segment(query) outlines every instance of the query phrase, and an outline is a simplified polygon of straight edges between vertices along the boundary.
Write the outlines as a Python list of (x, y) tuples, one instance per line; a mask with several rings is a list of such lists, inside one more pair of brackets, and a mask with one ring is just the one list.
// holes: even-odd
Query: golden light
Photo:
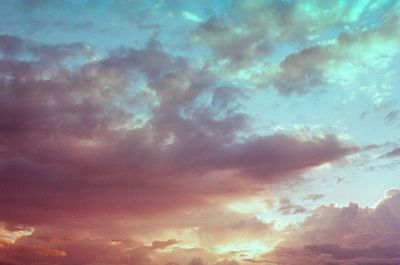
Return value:
[(0, 223), (0, 240), (4, 240), (9, 241), (13, 243), (15, 243), (16, 240), (24, 236), (29, 236), (36, 230), (32, 227), (27, 228), (25, 227), (21, 227), (20, 229), (13, 231), (11, 231), (7, 230), (4, 224)]
[(267, 245), (263, 241), (253, 240), (255, 241), (241, 242), (232, 242), (227, 244), (219, 245), (213, 248), (213, 252), (220, 254), (232, 253), (236, 252), (242, 254), (244, 254), (246, 258), (255, 258), (263, 254), (272, 250), (273, 248)]
[(265, 201), (265, 199), (257, 197), (253, 197), (244, 200), (242, 199), (238, 201), (234, 201), (230, 202), (225, 205), (228, 209), (241, 213), (248, 214), (257, 214), (265, 211), (267, 207), (267, 205)]

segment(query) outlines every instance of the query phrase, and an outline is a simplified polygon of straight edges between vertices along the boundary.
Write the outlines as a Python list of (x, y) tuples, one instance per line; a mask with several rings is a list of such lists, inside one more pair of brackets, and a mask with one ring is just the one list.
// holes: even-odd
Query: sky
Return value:
[(212, 0), (196, 1), (174, 0), (0, 0), (0, 265), (241, 265), (264, 264), (299, 265), (374, 265), (400, 264), (400, 1), (396, 0), (309, 0)]

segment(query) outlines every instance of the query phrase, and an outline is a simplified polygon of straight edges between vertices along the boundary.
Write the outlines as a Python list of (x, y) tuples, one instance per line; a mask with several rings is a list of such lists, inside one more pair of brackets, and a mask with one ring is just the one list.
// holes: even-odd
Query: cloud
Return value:
[(218, 60), (228, 60), (231, 66), (237, 69), (248, 65), (254, 59), (265, 55), (271, 53), (271, 46), (267, 38), (263, 37), (261, 32), (230, 24), (217, 17), (212, 17), (198, 27), (196, 31), (193, 32), (193, 39), (197, 42), (206, 44), (211, 49)]
[(394, 158), (400, 156), (400, 148), (396, 148), (380, 156), (380, 158)]
[(6, 241), (0, 241), (0, 262), (7, 264), (28, 264), (44, 262), (47, 264), (59, 262), (63, 258), (68, 254), (64, 251), (56, 249), (37, 247), (29, 247), (17, 245)]
[[(350, 82), (363, 72), (361, 68), (367, 65), (370, 67), (377, 67), (375, 65), (377, 58), (385, 56), (391, 58), (400, 51), (400, 43), (396, 40), (392, 38), (393, 34), (393, 26), (397, 23), (390, 20), (385, 22), (381, 28), (372, 28), (366, 31), (357, 30), (341, 33), (336, 40), (307, 48), (295, 53), (288, 55), (279, 65), (279, 69), (272, 76), (274, 86), (281, 94), (290, 94), (295, 93), (302, 94), (312, 91), (310, 90), (329, 86), (331, 84), (343, 84)], [(382, 49), (383, 45), (388, 48)], [(354, 73), (349, 76), (349, 72)], [(363, 50), (362, 54), (359, 50)], [(364, 66), (358, 65), (364, 64)]]
[(2, 241), (0, 245), (0, 262), (6, 261), (18, 264), (55, 264), (59, 265), (70, 264), (78, 264), (82, 265), (87, 264), (132, 264), (145, 265), (152, 264), (152, 257), (160, 251), (179, 242), (174, 239), (154, 241), (151, 245), (144, 245), (140, 243), (131, 241), (109, 241), (105, 238), (87, 239), (72, 238), (64, 241), (58, 234), (53, 240), (44, 239), (40, 236), (35, 234), (34, 235), (18, 240), (14, 243)]
[[(278, 63), (272, 61), (248, 70), (252, 74), (249, 82), (262, 89), (273, 88), (283, 95), (302, 95), (315, 90), (328, 89), (332, 87), (348, 86), (360, 81), (359, 77), (365, 76), (373, 68), (377, 75), (393, 75), (393, 73), (389, 74), (387, 66), (392, 64), (400, 50), (400, 42), (392, 36), (397, 34), (399, 21), (395, 12), (388, 12), (386, 16), (379, 17), (379, 25), (363, 28), (355, 25), (341, 28), (341, 32), (329, 39), (314, 41), (309, 40), (306, 44), (301, 44), (299, 50), (291, 51)], [(318, 40), (320, 34), (325, 34), (321, 32), (315, 34)], [(315, 23), (319, 25), (314, 28), (318, 31), (318, 27), (324, 23)], [(315, 3), (311, 3), (309, 7), (311, 11)], [(345, 22), (337, 20), (339, 24)], [(304, 33), (304, 30), (296, 31)], [(302, 38), (298, 36), (297, 41)]]
[[(217, 208), (216, 208), (203, 212), (211, 219), (207, 222), (206, 220), (202, 221), (201, 217), (196, 218), (197, 222), (193, 221), (192, 223), (201, 223), (198, 228), (197, 235), (202, 245), (210, 247), (216, 247), (228, 244), (235, 244), (251, 242), (260, 238), (269, 236), (271, 240), (276, 232), (273, 223), (264, 222), (255, 217), (237, 213)], [(219, 220), (218, 222), (214, 222), (213, 220)], [(245, 252), (247, 249), (243, 249)]]
[(399, 258), (400, 246), (395, 246), (393, 245), (385, 247), (377, 246), (371, 246), (367, 248), (363, 249), (351, 248), (342, 248), (337, 245), (329, 244), (324, 245), (310, 245), (305, 247), (305, 250), (315, 255), (322, 255), (326, 254), (332, 256), (333, 259), (342, 260), (358, 258), (364, 257), (367, 258)]
[[(2, 46), (3, 56), (0, 60), (0, 138), (0, 219), (7, 227), (34, 227), (33, 235), (18, 238), (15, 243), (2, 249), (10, 263), (26, 264), (35, 260), (46, 262), (46, 258), (32, 254), (37, 249), (64, 251), (66, 255), (51, 258), (53, 264), (92, 264), (122, 260), (126, 263), (147, 264), (161, 259), (162, 251), (176, 248), (181, 239), (169, 235), (157, 240), (149, 236), (169, 229), (195, 236), (199, 243), (216, 247), (234, 241), (250, 241), (261, 234), (272, 236), (275, 232), (271, 223), (265, 223), (254, 217), (213, 208), (211, 202), (241, 197), (262, 190), (269, 185), (297, 179), (304, 172), (320, 165), (340, 160), (359, 150), (353, 144), (344, 142), (334, 135), (304, 137), (296, 134), (255, 135), (251, 133), (251, 122), (247, 115), (240, 112), (240, 101), (246, 98), (245, 90), (235, 85), (220, 85), (217, 76), (205, 66), (192, 66), (188, 60), (166, 53), (159, 42), (152, 39), (142, 49), (122, 48), (111, 51), (104, 58), (93, 61), (90, 57), (82, 56), (80, 46), (66, 44), (50, 45), (10, 36), (3, 37), (7, 44)], [(11, 256), (14, 247), (30, 253), (22, 262)], [(191, 209), (200, 209), (203, 215), (185, 214)], [(189, 254), (183, 250), (179, 262), (187, 261)], [(152, 245), (133, 241), (133, 237), (143, 238)], [(71, 68), (73, 60), (78, 60), (79, 64)], [(216, 261), (215, 257), (206, 260)]]
[(390, 124), (397, 120), (400, 116), (400, 110), (396, 110), (389, 112), (385, 117), (385, 123)]
[(180, 242), (174, 239), (168, 239), (170, 240), (162, 241), (153, 241), (151, 247), (151, 249), (163, 249), (178, 243)]
[(400, 201), (400, 189), (392, 189), (387, 192), (385, 198), (379, 202), (376, 208), (362, 208), (354, 203), (350, 204), (346, 207), (340, 208), (333, 205), (319, 207), (297, 228), (295, 228), (287, 234), (286, 238), (271, 255), (266, 255), (275, 258), (280, 262), (287, 264), (323, 264), (327, 263), (344, 264), (396, 264), (400, 259), (399, 223), (400, 213), (398, 209), (398, 205)]
[(195, 258), (193, 258), (190, 262), (189, 260), (188, 265), (204, 265), (204, 263), (202, 259), (197, 257)]
[[(318, 176), (331, 164), (341, 172), (342, 161), (361, 150), (350, 141), (316, 124), (324, 133), (305, 136), (295, 131), (277, 132), (268, 126), (260, 127), (254, 113), (262, 104), (249, 107), (259, 93), (252, 88), (274, 88), (282, 95), (262, 94), (272, 105), (284, 95), (301, 95), (316, 90), (349, 83), (358, 76), (364, 77), (360, 81), (369, 83), (368, 73), (378, 70), (389, 77), (396, 68), (391, 61), (399, 52), (398, 17), (392, 10), (395, 1), (348, 1), (337, 2), (305, 1), (228, 1), (220, 5), (188, 3), (184, 1), (163, 1), (155, 3), (140, 1), (90, 1), (75, 3), (39, 0), (8, 2), (1, 30), (9, 33), (0, 35), (0, 230), (4, 241), (0, 241), (0, 263), (17, 265), (28, 264), (82, 265), (119, 264), (152, 265), (156, 264), (233, 265), (276, 261), (310, 264), (339, 263), (397, 263), (398, 241), (397, 190), (391, 190), (376, 208), (362, 208), (355, 204), (345, 207), (323, 206), (312, 212), (304, 223), (277, 232), (281, 224), (266, 212), (275, 209), (275, 190), (309, 180), (302, 175), (319, 168), (311, 177)], [(282, 198), (275, 213), (284, 219), (293, 220), (306, 211), (302, 203)], [(281, 118), (290, 119), (298, 104), (291, 97)], [(278, 249), (263, 257), (257, 255), (275, 245), (285, 236)], [(310, 194), (303, 198), (311, 203), (322, 198), (323, 194)], [(385, 116), (386, 123), (392, 123), (398, 115), (395, 110)], [(398, 157), (396, 148), (381, 157)], [(244, 210), (236, 202), (255, 203)], [(24, 33), (42, 40), (23, 38)], [(93, 41), (94, 46), (76, 39)], [(391, 96), (382, 92), (377, 98)], [(340, 91), (332, 100), (342, 96)]]
[(225, 260), (215, 263), (215, 265), (239, 265), (239, 263), (235, 260)]
[(307, 209), (304, 207), (300, 205), (298, 205), (292, 204), (292, 203), (289, 199), (285, 198), (283, 198), (279, 200), (280, 205), (278, 209), (282, 214), (286, 215), (301, 214), (307, 212)]
[(260, 260), (254, 259), (243, 259), (243, 261), (248, 262), (254, 264), (280, 264), (276, 262), (271, 260), (261, 259)]
[[(355, 34), (352, 46), (348, 43), (338, 45), (332, 49), (318, 46), (310, 47), (315, 40), (329, 34), (332, 29), (338, 29), (346, 27), (351, 28), (356, 27), (357, 23), (362, 23), (364, 17), (372, 14), (378, 10), (384, 12), (390, 10), (391, 3), (381, 3), (377, 4), (370, 1), (357, 1), (339, 4), (338, 2), (322, 3), (315, 1), (307, 2), (285, 1), (232, 1), (231, 5), (225, 13), (213, 16), (201, 24), (192, 33), (192, 37), (195, 43), (206, 45), (213, 53), (215, 61), (228, 60), (228, 67), (235, 70), (244, 69), (271, 61), (271, 53), (280, 52), (280, 48), (274, 43), (283, 43), (289, 46), (299, 47), (305, 47), (302, 51), (286, 58), (280, 65), (282, 71), (272, 81), (281, 93), (287, 94), (294, 93), (306, 93), (310, 87), (317, 87), (327, 82), (323, 69), (323, 65), (336, 60), (342, 60), (342, 52), (358, 45), (369, 47), (368, 38), (359, 38), (360, 34)], [(392, 36), (386, 35), (390, 43), (396, 42)], [(290, 65), (296, 60), (299, 67)]]
[(305, 198), (306, 200), (310, 200), (315, 201), (320, 199), (326, 196), (323, 194), (308, 194)]
[(300, 94), (308, 92), (309, 89), (320, 86), (325, 85), (326, 82), (324, 72), (320, 67), (327, 58), (328, 55), (319, 47), (312, 47), (303, 50), (297, 53), (291, 54), (280, 63), (280, 69), (278, 73), (274, 78), (274, 86), (283, 94), (290, 94), (294, 92), (300, 93)]
[(53, 45), (45, 44), (30, 40), (23, 39), (19, 37), (11, 35), (4, 34), (0, 34), (0, 54), (5, 58), (18, 58), (25, 55), (30, 55), (45, 61), (50, 61), (53, 63), (57, 63), (60, 61), (67, 59), (71, 59), (78, 56), (82, 56), (87, 58), (91, 58), (94, 56), (94, 52), (88, 44), (83, 43), (79, 43), (63, 44)]
[[(139, 50), (123, 48), (110, 52), (109, 56), (95, 62), (87, 61), (76, 69), (70, 69), (56, 55), (57, 67), (43, 59), (30, 61), (12, 57), (0, 60), (0, 72), (6, 77), (2, 78), (0, 133), (2, 150), (1, 157), (1, 174), (0, 217), (7, 222), (33, 224), (77, 217), (127, 215), (137, 216), (157, 213), (203, 203), (203, 198), (241, 193), (254, 190), (258, 183), (266, 184), (284, 181), (310, 168), (341, 159), (357, 150), (354, 146), (343, 143), (333, 135), (303, 139), (295, 135), (278, 134), (263, 136), (249, 136), (239, 141), (237, 135), (246, 131), (249, 126), (247, 116), (235, 110), (229, 102), (238, 97), (226, 87), (215, 86), (216, 77), (204, 68), (192, 69), (185, 60), (165, 53), (158, 42), (152, 39), (144, 48)], [(148, 95), (144, 109), (132, 109), (131, 102), (137, 97), (143, 98), (143, 93)], [(48, 51), (48, 45), (34, 44), (39, 48), (26, 51), (34, 54), (37, 50)], [(210, 94), (213, 101), (204, 100)], [(211, 182), (208, 177), (216, 179)]]

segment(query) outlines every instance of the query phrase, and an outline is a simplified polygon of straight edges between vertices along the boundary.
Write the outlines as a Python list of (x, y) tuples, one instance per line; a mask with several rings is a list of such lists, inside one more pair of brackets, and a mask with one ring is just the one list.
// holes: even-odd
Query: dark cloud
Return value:
[(62, 44), (56, 45), (52, 45), (40, 43), (30, 40), (23, 39), (19, 37), (11, 35), (6, 35), (2, 34), (0, 37), (0, 54), (5, 58), (12, 58), (24, 56), (34, 56), (32, 57), (46, 61), (51, 61), (51, 63), (57, 63), (63, 60), (67, 59), (71, 59), (78, 56), (83, 56), (87, 58), (94, 56), (94, 52), (88, 44), (80, 43)]
[[(96, 62), (87, 62), (74, 71), (61, 64), (62, 56), (51, 56), (58, 62), (57, 67), (43, 59), (31, 61), (14, 58), (5, 58), (0, 61), (0, 69), (2, 76), (0, 139), (1, 147), (1, 218), (8, 221), (34, 224), (51, 219), (63, 219), (69, 216), (126, 214), (130, 212), (134, 215), (153, 213), (201, 202), (203, 196), (209, 196), (243, 192), (243, 182), (272, 183), (285, 180), (290, 176), (316, 166), (343, 158), (356, 150), (353, 146), (346, 145), (332, 135), (301, 140), (297, 136), (280, 134), (265, 136), (255, 136), (238, 141), (236, 135), (244, 132), (248, 127), (247, 117), (231, 108), (235, 94), (226, 87), (215, 86), (215, 77), (206, 69), (191, 69), (185, 60), (171, 56), (162, 51), (160, 44), (153, 40), (140, 50), (124, 48), (111, 52), (109, 56)], [(142, 98), (144, 92), (149, 94), (145, 108), (132, 111), (131, 104), (137, 95)], [(211, 176), (218, 172), (231, 172), (231, 177), (227, 178), (222, 173), (216, 182), (208, 181), (207, 176)], [(26, 50), (34, 55), (40, 49), (47, 55), (49, 47), (45, 45), (35, 44), (35, 49)], [(147, 90), (130, 87), (140, 84), (141, 77), (147, 85)], [(201, 98), (207, 95), (212, 95), (212, 103)], [(50, 48), (59, 51), (58, 45)]]

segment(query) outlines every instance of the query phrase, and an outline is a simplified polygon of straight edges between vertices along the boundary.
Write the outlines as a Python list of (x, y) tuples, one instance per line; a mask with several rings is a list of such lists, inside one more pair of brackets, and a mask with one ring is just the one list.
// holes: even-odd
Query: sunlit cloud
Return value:
[(2, 0), (0, 12), (0, 263), (10, 265), (101, 265), (248, 265), (256, 263), (309, 265), (332, 264), (400, 264), (398, 173), (399, 169), (400, 83), (399, 1), (260, 1), (256, 0), (186, 1), (95, 1), (91, 0), (57, 1)]

